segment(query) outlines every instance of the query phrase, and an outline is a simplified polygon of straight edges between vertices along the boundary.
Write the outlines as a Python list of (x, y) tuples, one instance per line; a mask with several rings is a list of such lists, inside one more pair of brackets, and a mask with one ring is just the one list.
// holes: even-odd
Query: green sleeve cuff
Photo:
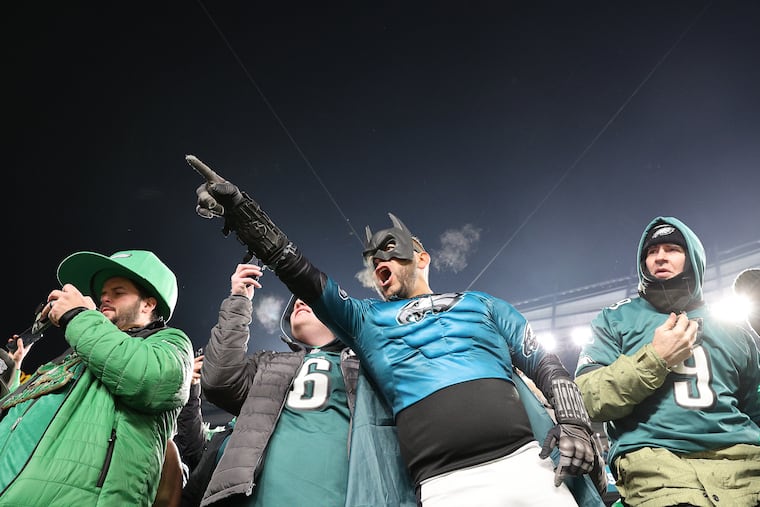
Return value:
[(665, 362), (656, 352), (651, 344), (647, 344), (633, 355), (633, 360), (641, 380), (651, 388), (658, 388), (663, 384), (670, 370)]

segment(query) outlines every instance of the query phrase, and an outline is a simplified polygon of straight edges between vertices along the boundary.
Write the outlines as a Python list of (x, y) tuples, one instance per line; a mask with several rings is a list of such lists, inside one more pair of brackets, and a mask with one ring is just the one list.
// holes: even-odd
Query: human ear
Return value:
[(427, 252), (423, 251), (418, 254), (417, 265), (418, 269), (425, 269), (429, 264), (431, 260), (430, 256)]
[(152, 313), (157, 306), (157, 299), (154, 297), (150, 297), (143, 299), (143, 305), (144, 303), (146, 309), (146, 313)]

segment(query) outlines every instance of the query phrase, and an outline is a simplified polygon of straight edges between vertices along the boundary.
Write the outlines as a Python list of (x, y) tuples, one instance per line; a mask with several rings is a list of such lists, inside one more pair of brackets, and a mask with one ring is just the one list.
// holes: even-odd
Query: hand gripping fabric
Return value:
[(558, 446), (560, 454), (559, 461), (555, 470), (555, 486), (559, 485), (566, 476), (577, 476), (591, 472), (597, 461), (598, 453), (591, 439), (592, 432), (587, 412), (583, 403), (582, 397), (576, 385), (572, 380), (565, 378), (552, 379), (552, 403), (557, 423), (548, 433), (544, 441), (540, 455), (542, 459), (548, 457), (553, 449)]

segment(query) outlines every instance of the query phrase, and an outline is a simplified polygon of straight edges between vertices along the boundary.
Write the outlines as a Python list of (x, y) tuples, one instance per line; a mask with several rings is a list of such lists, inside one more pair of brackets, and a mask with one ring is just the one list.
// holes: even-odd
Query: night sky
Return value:
[[(689, 2), (336, 2), (167, 2), (8, 4), (2, 17), (4, 106), (5, 242), (5, 308), (2, 331), (7, 338), (30, 325), (36, 305), (58, 286), (55, 267), (68, 255), (82, 249), (107, 254), (126, 249), (151, 249), (175, 271), (180, 282), (179, 304), (170, 324), (186, 331), (198, 348), (206, 343), (235, 266), (246, 250), (234, 238), (221, 236), (222, 220), (204, 220), (195, 214), (195, 189), (202, 181), (183, 159), (192, 153), (254, 197), (305, 254), (356, 297), (375, 297), (355, 276), (362, 268), (360, 253), (365, 224), (376, 230), (390, 226), (387, 213), (395, 213), (424, 243), (435, 259), (430, 282), (434, 291), (483, 290), (514, 303), (635, 273), (635, 251), (642, 230), (654, 215), (673, 215), (685, 221), (701, 238), (709, 255), (760, 239), (760, 65), (760, 3), (751, 1)], [(276, 314), (288, 292), (270, 271), (253, 304), (265, 314)], [(25, 363), (26, 372), (66, 349), (64, 338), (52, 331), (32, 349)], [(256, 319), (250, 349), (285, 349), (272, 322)]]

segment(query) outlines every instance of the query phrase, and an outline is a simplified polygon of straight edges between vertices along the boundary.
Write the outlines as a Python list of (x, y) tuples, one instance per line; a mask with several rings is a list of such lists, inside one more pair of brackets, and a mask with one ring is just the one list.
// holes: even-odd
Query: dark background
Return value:
[[(373, 2), (167, 2), (8, 4), (2, 20), (4, 106), (5, 311), (1, 331), (8, 337), (30, 325), (35, 307), (57, 284), (56, 267), (65, 256), (82, 249), (107, 254), (126, 249), (151, 249), (175, 271), (181, 284), (178, 306), (170, 324), (185, 330), (198, 348), (206, 343), (221, 301), (229, 292), (229, 277), (246, 250), (234, 239), (221, 236), (222, 221), (200, 219), (195, 213), (195, 187), (202, 181), (183, 159), (190, 152), (251, 194), (299, 247), (355, 297), (375, 296), (354, 277), (362, 269), (360, 253), (365, 224), (376, 230), (390, 226), (387, 211), (396, 214), (424, 242), (435, 258), (430, 285), (437, 291), (472, 289), (486, 291), (514, 303), (635, 273), (635, 251), (641, 232), (650, 219), (660, 214), (681, 217), (701, 238), (709, 254), (759, 240), (760, 79), (760, 2), (731, 0), (723, 2)], [(288, 293), (272, 273), (266, 273), (254, 306), (259, 309), (249, 350), (283, 348), (275, 324)], [(61, 335), (51, 332), (31, 350), (23, 368), (28, 371), (67, 348)]]

